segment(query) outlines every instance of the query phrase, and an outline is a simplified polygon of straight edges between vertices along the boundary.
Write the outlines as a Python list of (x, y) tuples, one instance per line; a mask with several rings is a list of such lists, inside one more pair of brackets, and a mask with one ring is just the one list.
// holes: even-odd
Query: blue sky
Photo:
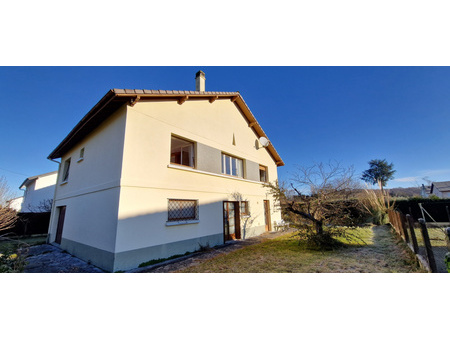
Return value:
[(0, 67), (0, 112), (2, 119), (0, 132), (3, 149), (0, 159), (0, 175), (5, 176), (15, 192), (20, 195), (19, 185), (28, 176), (56, 170), (57, 164), (46, 159), (49, 154), (78, 122), (110, 88), (195, 90), (194, 75), (200, 69), (206, 73), (206, 91), (239, 91), (287, 165), (279, 169), (280, 180), (288, 180), (296, 165), (309, 165), (315, 162), (339, 161), (345, 166), (353, 165), (357, 174), (368, 168), (367, 161), (377, 158), (393, 162), (397, 172), (389, 187), (400, 187), (416, 186), (424, 182), (423, 177), (436, 181), (450, 179), (450, 160), (446, 154), (450, 138), (448, 131), (450, 120), (450, 67), (230, 67), (198, 66), (178, 67)]

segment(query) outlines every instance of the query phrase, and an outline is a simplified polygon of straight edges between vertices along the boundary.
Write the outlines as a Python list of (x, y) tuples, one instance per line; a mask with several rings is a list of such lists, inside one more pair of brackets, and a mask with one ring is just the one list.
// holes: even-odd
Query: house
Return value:
[(107, 271), (128, 270), (148, 261), (194, 251), (206, 246), (212, 247), (230, 240), (255, 236), (272, 229), (272, 223), (281, 220), (281, 213), (264, 183), (277, 180), (277, 167), (285, 164), (238, 92), (205, 92), (205, 74), (199, 71), (196, 76), (196, 91), (135, 90), (112, 89), (98, 102), (51, 153), (49, 159), (61, 159), (49, 231), (49, 242), (58, 245), (66, 251)]
[(430, 192), (430, 194), (434, 194), (436, 196), (440, 198), (449, 198), (450, 196), (450, 181), (446, 181), (442, 182), (432, 182)]
[(423, 183), (421, 186), (421, 194), (420, 192), (421, 197), (426, 198), (428, 198), (430, 194), (431, 188), (431, 186), (425, 186)]
[(49, 212), (51, 207), (52, 201), (54, 197), (55, 187), (58, 172), (56, 171), (30, 177), (24, 180), (24, 182), (20, 185), (19, 189), (24, 190), (24, 194), (20, 212), (24, 213), (45, 212)]
[(18, 212), (20, 212), (22, 207), (23, 200), (23, 196), (19, 196), (21, 197), (18, 197), (11, 199), (6, 202), (7, 207), (8, 207)]

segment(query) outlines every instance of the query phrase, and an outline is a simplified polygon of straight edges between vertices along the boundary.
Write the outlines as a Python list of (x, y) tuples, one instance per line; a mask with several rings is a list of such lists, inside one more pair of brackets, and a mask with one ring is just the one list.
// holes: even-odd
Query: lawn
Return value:
[(16, 238), (11, 238), (14, 240), (8, 240), (7, 238), (1, 237), (0, 238), (0, 253), (9, 250), (24, 246), (32, 246), (36, 245), (45, 244), (46, 242), (47, 235), (43, 235), (41, 236), (37, 236), (20, 238), (20, 236), (17, 240)]
[(293, 237), (291, 233), (234, 251), (230, 253), (223, 254), (177, 272), (198, 273), (212, 272), (251, 273), (275, 273), (280, 272), (305, 273), (366, 272), (426, 272), (419, 267), (405, 245), (395, 237), (389, 226), (373, 226), (349, 230), (351, 234), (363, 240), (349, 242), (344, 239), (340, 240), (348, 245), (344, 248), (332, 251), (320, 251), (308, 250)]
[[(444, 228), (428, 228), (428, 233), (432, 247), (445, 247), (446, 245), (446, 237), (445, 233)], [(421, 230), (419, 228), (415, 228), (415, 232), (419, 246), (424, 246), (422, 234)]]

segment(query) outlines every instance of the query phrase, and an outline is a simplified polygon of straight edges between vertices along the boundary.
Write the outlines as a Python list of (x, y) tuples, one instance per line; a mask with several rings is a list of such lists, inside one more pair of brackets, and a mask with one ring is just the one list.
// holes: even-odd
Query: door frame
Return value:
[(55, 243), (60, 244), (61, 244), (63, 230), (65, 217), (66, 211), (66, 206), (60, 206), (56, 208), (59, 210), (58, 217), (57, 227), (56, 232), (55, 239)]
[(228, 240), (232, 240), (226, 238), (225, 233), (226, 222), (225, 213), (225, 206), (228, 202), (234, 204), (235, 217), (235, 238), (237, 239), (241, 239), (240, 218), (240, 203), (237, 201), (223, 201), (222, 211), (223, 225), (223, 233), (224, 243)]
[(272, 231), (271, 221), (270, 204), (270, 200), (263, 200), (264, 207), (265, 223), (265, 231)]

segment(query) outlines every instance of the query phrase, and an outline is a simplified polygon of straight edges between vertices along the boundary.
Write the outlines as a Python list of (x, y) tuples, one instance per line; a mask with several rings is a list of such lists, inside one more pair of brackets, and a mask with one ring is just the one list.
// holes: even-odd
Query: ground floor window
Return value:
[(249, 206), (248, 201), (241, 201), (240, 204), (240, 212), (241, 216), (248, 216), (250, 214), (249, 211)]
[(178, 221), (197, 220), (199, 219), (198, 204), (198, 200), (171, 199), (168, 199), (168, 221)]

